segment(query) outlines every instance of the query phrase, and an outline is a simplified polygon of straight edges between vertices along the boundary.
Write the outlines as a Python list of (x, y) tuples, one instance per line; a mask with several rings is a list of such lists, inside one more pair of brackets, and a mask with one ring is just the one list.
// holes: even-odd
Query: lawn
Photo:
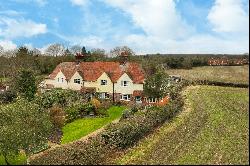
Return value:
[(247, 65), (243, 65), (245, 66), (213, 66), (193, 67), (195, 68), (189, 70), (185, 69), (174, 69), (166, 70), (168, 74), (173, 75), (179, 75), (186, 79), (191, 80), (206, 80), (222, 82), (233, 83), (243, 83), (248, 84), (249, 80), (249, 66)]
[[(12, 165), (22, 165), (26, 164), (26, 159), (27, 159), (25, 154), (21, 154), (21, 153), (16, 157), (8, 157), (8, 162)], [(5, 162), (4, 158), (1, 154), (0, 156), (0, 165), (7, 165)]]
[(63, 131), (62, 144), (68, 143), (81, 138), (81, 137), (85, 136), (94, 131), (106, 125), (116, 119), (120, 118), (125, 107), (121, 106), (122, 107), (114, 106), (113, 106), (108, 109), (108, 117), (87, 118), (79, 119), (72, 122), (64, 126), (62, 130)]
[(210, 86), (195, 86), (193, 87), (189, 87), (185, 92), (186, 96), (185, 103), (185, 110), (170, 122), (167, 122), (155, 132), (144, 139), (136, 146), (130, 149), (123, 155), (110, 162), (117, 164), (152, 164), (156, 165), (161, 164), (221, 164), (225, 165), (232, 164), (249, 164), (249, 110), (249, 100), (248, 89)]

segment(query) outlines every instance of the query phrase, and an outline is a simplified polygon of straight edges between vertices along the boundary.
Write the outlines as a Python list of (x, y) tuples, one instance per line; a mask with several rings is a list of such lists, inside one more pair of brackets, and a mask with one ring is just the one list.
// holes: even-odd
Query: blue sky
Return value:
[(89, 49), (94, 48), (102, 48), (108, 51), (116, 46), (121, 46), (126, 45), (130, 47), (138, 54), (155, 53), (242, 53), (249, 52), (249, 0), (0, 0), (0, 44), (5, 50), (25, 45), (31, 48), (35, 47), (43, 50), (49, 45), (53, 43), (60, 43), (67, 47), (74, 45), (78, 45), (85, 46)]

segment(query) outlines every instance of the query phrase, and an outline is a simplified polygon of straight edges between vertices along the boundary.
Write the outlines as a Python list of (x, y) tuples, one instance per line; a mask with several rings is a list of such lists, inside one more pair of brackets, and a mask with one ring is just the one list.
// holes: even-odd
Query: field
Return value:
[(164, 125), (155, 132), (144, 139), (136, 146), (130, 149), (111, 163), (120, 164), (195, 164), (249, 164), (249, 119), (249, 112), (248, 107), (249, 100), (248, 89), (222, 87), (210, 86), (193, 86), (188, 88), (184, 91), (185, 99), (185, 110), (170, 122), (165, 123)]
[(179, 75), (186, 79), (191, 80), (206, 80), (222, 82), (233, 83), (243, 83), (248, 84), (249, 80), (249, 66), (247, 65), (243, 66), (213, 66), (193, 67), (195, 68), (189, 70), (185, 69), (173, 69), (167, 70), (167, 73), (171, 75)]
[(112, 106), (108, 111), (108, 117), (87, 118), (79, 119), (72, 122), (64, 126), (62, 130), (63, 131), (62, 144), (68, 143), (81, 138), (81, 137), (85, 136), (94, 131), (100, 128), (116, 119), (120, 118), (125, 107)]

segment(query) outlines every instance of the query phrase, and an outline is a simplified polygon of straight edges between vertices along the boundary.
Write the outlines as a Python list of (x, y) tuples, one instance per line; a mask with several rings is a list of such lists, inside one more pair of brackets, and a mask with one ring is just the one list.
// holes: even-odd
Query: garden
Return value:
[[(54, 89), (40, 94), (37, 93), (31, 101), (18, 97), (11, 102), (2, 104), (0, 108), (0, 114), (3, 119), (10, 119), (9, 122), (2, 120), (0, 124), (7, 127), (5, 128), (1, 128), (1, 141), (0, 145), (3, 150), (1, 154), (5, 151), (3, 147), (10, 148), (9, 153), (0, 156), (0, 164), (6, 164), (5, 156), (8, 164), (24, 164), (26, 161), (26, 154), (31, 155), (29, 154), (37, 153), (46, 149), (55, 144), (64, 144), (81, 138), (121, 117), (123, 110), (127, 107), (123, 106), (112, 106), (110, 101), (100, 101), (94, 98), (89, 101), (86, 101), (84, 96), (77, 92), (70, 90)], [(32, 130), (41, 132), (37, 134), (36, 138), (32, 139), (33, 142), (39, 142), (39, 145), (35, 143), (27, 148), (26, 144), (30, 144), (30, 142), (25, 142), (25, 139), (31, 138)], [(11, 147), (12, 141), (19, 141), (23, 141), (18, 143), (21, 149), (26, 149), (25, 153), (21, 152), (14, 147)], [(24, 129), (31, 128), (30, 126), (33, 126), (31, 131), (21, 133)], [(4, 138), (11, 137), (9, 141)], [(35, 121), (32, 119), (38, 119)], [(12, 137), (18, 137), (15, 139)]]

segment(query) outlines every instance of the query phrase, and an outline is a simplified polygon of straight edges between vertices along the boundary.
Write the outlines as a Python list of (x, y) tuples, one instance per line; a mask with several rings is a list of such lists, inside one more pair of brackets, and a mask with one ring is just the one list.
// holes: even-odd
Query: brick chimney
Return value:
[(127, 62), (128, 62), (129, 55), (127, 51), (122, 51), (120, 54), (119, 59), (120, 65), (125, 65), (126, 63)]

